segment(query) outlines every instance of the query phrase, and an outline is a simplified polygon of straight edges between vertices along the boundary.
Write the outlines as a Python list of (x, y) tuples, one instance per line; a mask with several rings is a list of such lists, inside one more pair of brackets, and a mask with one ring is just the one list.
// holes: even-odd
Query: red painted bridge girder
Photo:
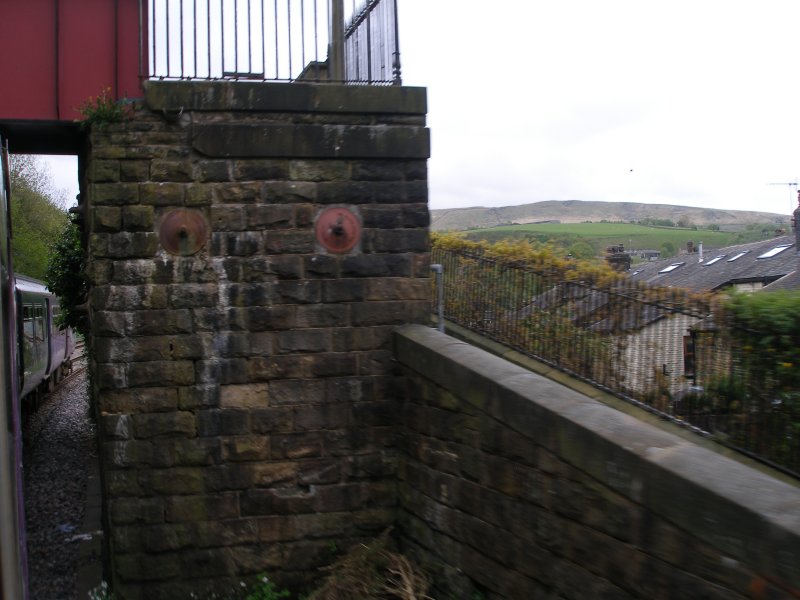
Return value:
[[(96, 96), (109, 87), (114, 98), (141, 96), (139, 28), (140, 18), (140, 0), (0, 0), (0, 121), (51, 121), (72, 122), (80, 116), (76, 109), (91, 96)], [(142, 1), (144, 11), (147, 3)]]

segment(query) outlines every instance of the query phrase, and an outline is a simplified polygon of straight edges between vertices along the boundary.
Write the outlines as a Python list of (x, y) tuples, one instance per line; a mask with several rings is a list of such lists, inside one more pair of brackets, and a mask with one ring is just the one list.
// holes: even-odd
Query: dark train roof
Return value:
[(800, 275), (796, 274), (800, 266), (800, 259), (794, 236), (779, 236), (767, 240), (703, 251), (702, 261), (699, 253), (684, 254), (664, 260), (636, 265), (629, 273), (630, 279), (663, 286), (684, 288), (695, 291), (716, 290), (737, 284), (760, 283), (771, 289), (800, 289)]

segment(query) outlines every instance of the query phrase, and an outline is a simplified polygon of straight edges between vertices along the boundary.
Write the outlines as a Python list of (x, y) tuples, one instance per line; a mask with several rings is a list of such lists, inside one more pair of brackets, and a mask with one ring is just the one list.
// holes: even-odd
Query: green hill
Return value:
[(741, 231), (719, 231), (704, 229), (648, 226), (624, 223), (541, 223), (535, 224), (500, 226), (482, 229), (473, 229), (459, 232), (465, 237), (474, 241), (496, 242), (505, 239), (527, 239), (543, 243), (549, 243), (562, 248), (565, 252), (584, 258), (603, 255), (607, 247), (613, 245), (623, 245), (627, 251), (659, 250), (665, 258), (685, 251), (689, 242), (696, 245), (702, 242), (704, 249), (710, 250), (721, 247), (753, 241), (774, 235), (774, 229), (767, 226), (754, 225), (746, 226)]
[(478, 207), (431, 210), (431, 228), (435, 231), (461, 231), (469, 229), (486, 228), (510, 224), (527, 224), (551, 221), (566, 223), (598, 222), (603, 221), (631, 223), (648, 219), (678, 222), (684, 220), (700, 227), (715, 225), (724, 230), (740, 230), (753, 223), (789, 224), (789, 216), (766, 212), (711, 209), (672, 205), (619, 202), (605, 202), (570, 200), (566, 201), (546, 201), (516, 206), (490, 208)]

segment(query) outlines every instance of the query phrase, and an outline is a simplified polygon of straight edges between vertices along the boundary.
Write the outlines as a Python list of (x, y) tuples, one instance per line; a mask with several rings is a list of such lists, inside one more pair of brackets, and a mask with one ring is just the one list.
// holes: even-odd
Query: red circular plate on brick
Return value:
[(186, 209), (174, 209), (163, 217), (159, 230), (159, 236), (161, 244), (167, 252), (174, 255), (187, 256), (195, 254), (205, 245), (208, 232), (208, 226), (204, 216), (197, 211)]
[(334, 253), (346, 253), (355, 248), (361, 238), (361, 225), (359, 219), (350, 208), (342, 207), (330, 207), (325, 209), (318, 215), (315, 228), (316, 238), (319, 244), (323, 246), (327, 251)]

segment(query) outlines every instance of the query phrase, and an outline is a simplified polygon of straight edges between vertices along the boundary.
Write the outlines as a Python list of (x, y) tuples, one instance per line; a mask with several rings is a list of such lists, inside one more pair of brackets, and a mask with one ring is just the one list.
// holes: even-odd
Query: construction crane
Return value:
[[(794, 186), (796, 192), (797, 191), (798, 185), (798, 181), (796, 180), (793, 182), (787, 182), (769, 183), (769, 185), (785, 185), (789, 186), (790, 196), (790, 204), (789, 213), (792, 214), (795, 208), (794, 204), (794, 200), (795, 194), (792, 189), (792, 186)], [(798, 196), (798, 201), (800, 201), (800, 196)]]

